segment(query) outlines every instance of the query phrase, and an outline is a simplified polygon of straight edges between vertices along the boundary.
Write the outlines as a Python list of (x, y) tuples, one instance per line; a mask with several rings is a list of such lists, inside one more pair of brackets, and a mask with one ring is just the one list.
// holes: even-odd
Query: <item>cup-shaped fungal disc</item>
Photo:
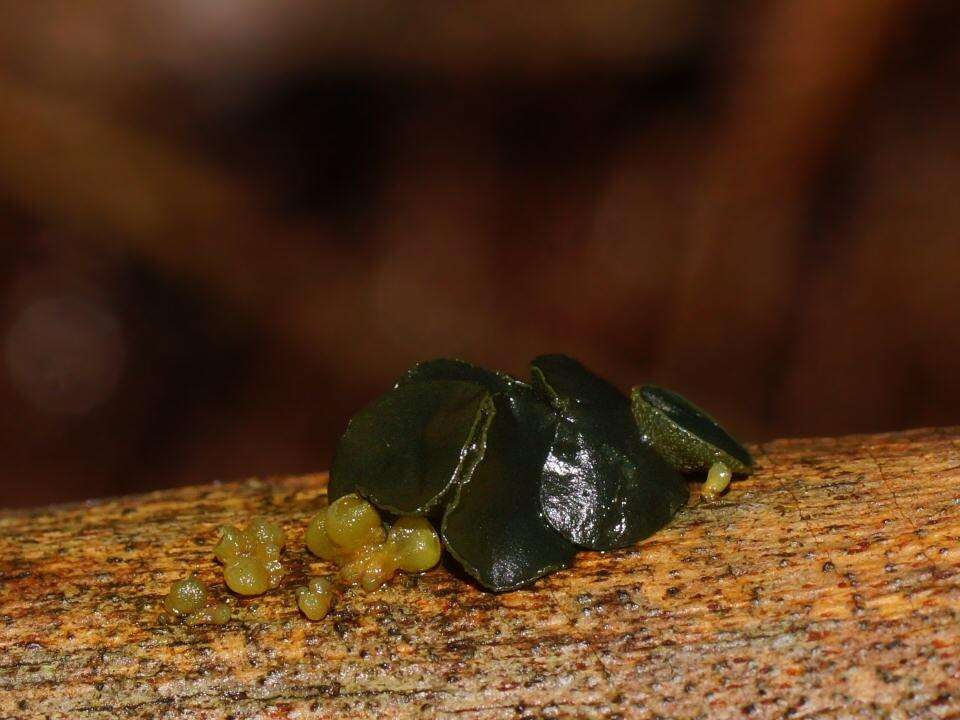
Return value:
[(421, 515), (440, 505), (470, 457), (471, 439), (491, 406), (488, 392), (476, 383), (457, 380), (409, 381), (399, 385), (356, 414), (351, 420), (338, 445), (330, 473), (329, 497), (332, 501), (350, 493), (358, 493), (380, 508), (397, 514)]
[(525, 391), (496, 395), (493, 399), (495, 409), (483, 437), (484, 448), (479, 460), (469, 473), (462, 475), (444, 516), (441, 531), (446, 548), (471, 576), (488, 589), (499, 592), (517, 589), (549, 573), (568, 566), (578, 549), (548, 525), (542, 514), (539, 493), (542, 470), (555, 429), (556, 417), (549, 407), (530, 392)]
[(633, 389), (631, 394), (633, 414), (640, 431), (661, 456), (682, 472), (707, 472), (715, 462), (722, 462), (736, 474), (749, 474), (753, 469), (753, 459), (749, 452), (711, 417), (684, 397), (674, 392), (655, 385), (644, 385)]
[(566, 356), (551, 355), (535, 358), (531, 368), (535, 387), (551, 400), (560, 418), (544, 466), (540, 492), (542, 510), (550, 525), (572, 542), (591, 549), (604, 550), (628, 546), (652, 534), (664, 526), (687, 501), (688, 489), (682, 477), (655, 452), (643, 443), (631, 414), (629, 399), (615, 387)]

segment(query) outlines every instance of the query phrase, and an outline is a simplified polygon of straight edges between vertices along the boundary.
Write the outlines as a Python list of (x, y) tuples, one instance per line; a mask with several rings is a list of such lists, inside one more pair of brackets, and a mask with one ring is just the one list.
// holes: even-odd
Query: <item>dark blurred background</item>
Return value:
[(519, 373), (533, 355), (554, 350), (573, 354), (623, 387), (650, 379), (676, 388), (709, 409), (745, 439), (887, 430), (960, 421), (960, 43), (960, 3), (913, 0), (710, 1), (706, 0), (560, 0), (551, 3), (354, 0), (30, 0), (0, 0), (0, 506), (18, 506), (228, 478), (322, 470), (348, 417), (417, 359), (451, 354)]

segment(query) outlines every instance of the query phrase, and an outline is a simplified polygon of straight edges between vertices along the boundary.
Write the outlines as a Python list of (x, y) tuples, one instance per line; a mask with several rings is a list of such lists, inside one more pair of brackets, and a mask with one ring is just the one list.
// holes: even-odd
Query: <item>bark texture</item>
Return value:
[[(633, 549), (607, 554), (583, 553), (574, 567), (535, 584), (533, 590), (491, 595), (443, 569), (397, 582), (379, 593), (347, 592), (327, 620), (310, 624), (296, 610), (292, 589), (310, 574), (328, 570), (303, 549), (301, 538), (307, 518), (325, 503), (325, 475), (210, 485), (0, 515), (0, 718), (441, 717), (473, 718), (960, 717), (960, 428), (829, 439), (776, 441), (756, 448), (760, 470), (715, 504), (691, 504), (671, 527)], [(190, 627), (163, 621), (158, 604), (170, 583), (193, 569), (222, 593), (219, 569), (211, 556), (217, 525), (261, 513), (283, 521), (294, 539), (284, 558), (291, 571), (279, 591), (240, 603), (234, 619), (224, 627)]]

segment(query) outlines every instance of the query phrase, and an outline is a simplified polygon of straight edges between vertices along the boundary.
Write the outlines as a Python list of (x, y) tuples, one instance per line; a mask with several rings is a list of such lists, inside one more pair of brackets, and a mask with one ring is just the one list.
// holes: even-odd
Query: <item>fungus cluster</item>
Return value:
[[(687, 502), (689, 493), (683, 474), (704, 474), (703, 499), (714, 500), (727, 489), (733, 475), (752, 472), (754, 458), (712, 418), (679, 394), (651, 384), (634, 388), (629, 397), (570, 357), (546, 354), (531, 362), (530, 383), (458, 360), (438, 359), (415, 365), (385, 394), (355, 414), (340, 440), (331, 470), (327, 506), (310, 519), (303, 541), (312, 554), (337, 566), (336, 583), (375, 592), (399, 572), (422, 573), (438, 563), (444, 548), (484, 587), (497, 593), (519, 588), (568, 565), (582, 549), (605, 551), (629, 546), (663, 528)], [(288, 539), (279, 524), (254, 517), (245, 529), (224, 525), (214, 550), (228, 588), (238, 596), (257, 596), (280, 586), (285, 573), (280, 557)], [(205, 585), (192, 575), (173, 584), (163, 605), (189, 624), (228, 622), (231, 605), (214, 600)], [(305, 617), (317, 621), (328, 613), (336, 599), (334, 579), (314, 576), (295, 590), (296, 603)]]
[[(332, 500), (356, 496), (389, 513), (432, 518), (438, 522), (444, 548), (485, 588), (498, 592), (520, 588), (547, 574), (566, 567), (581, 549), (605, 551), (629, 546), (663, 528), (687, 502), (689, 493), (683, 474), (711, 472), (703, 497), (716, 498), (734, 473), (750, 473), (753, 463), (750, 454), (709, 416), (680, 395), (652, 385), (635, 388), (630, 398), (575, 360), (564, 355), (545, 355), (532, 360), (529, 382), (457, 360), (439, 359), (418, 364), (401, 377), (391, 390), (354, 415), (341, 439), (331, 469), (329, 495)], [(363, 585), (365, 569), (346, 563), (340, 573)], [(337, 550), (317, 545), (317, 554), (334, 559)], [(373, 551), (369, 563), (391, 563)]]
[[(338, 579), (343, 586), (358, 586), (369, 593), (378, 589), (398, 572), (421, 573), (436, 565), (442, 553), (441, 542), (431, 523), (426, 518), (401, 516), (388, 526), (384, 524), (378, 511), (371, 503), (354, 493), (337, 500), (315, 515), (307, 527), (304, 539), (307, 548), (314, 554), (339, 566)], [(223, 526), (212, 554), (223, 564), (224, 582), (233, 593), (242, 596), (260, 595), (280, 585), (284, 575), (281, 554), (287, 540), (285, 531), (277, 524), (256, 516), (243, 530), (231, 525)], [(214, 601), (206, 586), (194, 574), (173, 583), (163, 602), (164, 608), (190, 625), (205, 623), (224, 624), (230, 620), (230, 603)], [(335, 586), (327, 577), (311, 577), (306, 585), (295, 588), (296, 603), (304, 616), (311, 620), (319, 620), (329, 612), (336, 598)]]
[(359, 586), (368, 592), (375, 590), (391, 579), (398, 570), (409, 573), (419, 573), (428, 570), (439, 561), (442, 551), (440, 539), (427, 518), (410, 516), (399, 517), (389, 529), (383, 525), (379, 512), (371, 503), (356, 494), (348, 494), (338, 499), (313, 517), (307, 529), (305, 539), (308, 549), (320, 558), (334, 562), (340, 567), (339, 578), (345, 586)]
[(223, 575), (227, 586), (235, 593), (246, 596), (259, 595), (280, 585), (284, 572), (279, 556), (286, 542), (285, 533), (279, 525), (258, 517), (252, 519), (245, 530), (231, 525), (222, 526), (219, 540), (213, 551), (215, 556), (224, 566)]

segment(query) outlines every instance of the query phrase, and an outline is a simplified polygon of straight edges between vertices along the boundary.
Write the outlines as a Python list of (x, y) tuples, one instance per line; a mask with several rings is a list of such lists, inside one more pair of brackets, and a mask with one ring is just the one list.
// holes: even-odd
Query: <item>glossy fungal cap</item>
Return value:
[(576, 547), (558, 534), (545, 520), (541, 511), (539, 493), (541, 474), (556, 423), (555, 415), (546, 404), (526, 392), (494, 395), (494, 412), (490, 414), (480, 436), (479, 460), (462, 478), (444, 515), (441, 531), (447, 549), (480, 584), (495, 592), (514, 590), (556, 570), (567, 567), (576, 553)]
[(629, 402), (620, 390), (604, 379), (593, 373), (578, 361), (562, 354), (539, 355), (530, 365), (535, 387), (548, 395), (559, 412), (574, 411), (579, 407), (586, 407), (612, 417), (613, 421), (619, 423), (625, 411), (629, 416)]
[(543, 470), (540, 497), (543, 512), (551, 526), (573, 543), (590, 549), (607, 550), (631, 545), (661, 529), (688, 500), (688, 489), (682, 477), (655, 452), (643, 444), (631, 415), (629, 400), (614, 386), (592, 373), (577, 361), (561, 355), (536, 357), (531, 367), (535, 387), (550, 398), (560, 417)]
[(441, 504), (460, 472), (474, 431), (489, 406), (489, 395), (481, 385), (469, 381), (441, 379), (403, 382), (355, 415), (339, 442), (330, 473), (329, 495), (332, 501), (356, 491), (382, 509), (398, 514), (423, 515)]
[(561, 419), (544, 468), (540, 494), (543, 511), (550, 525), (572, 542), (586, 548), (603, 551), (630, 546), (663, 528), (687, 502), (689, 491), (682, 477), (651, 448), (639, 442), (630, 442), (625, 445), (610, 444), (587, 430)]
[(682, 472), (707, 472), (715, 462), (724, 462), (734, 474), (749, 474), (753, 469), (753, 459), (749, 452), (728, 433), (709, 415), (679, 394), (655, 385), (645, 385), (633, 389), (631, 395), (633, 413), (640, 431), (661, 456)]

